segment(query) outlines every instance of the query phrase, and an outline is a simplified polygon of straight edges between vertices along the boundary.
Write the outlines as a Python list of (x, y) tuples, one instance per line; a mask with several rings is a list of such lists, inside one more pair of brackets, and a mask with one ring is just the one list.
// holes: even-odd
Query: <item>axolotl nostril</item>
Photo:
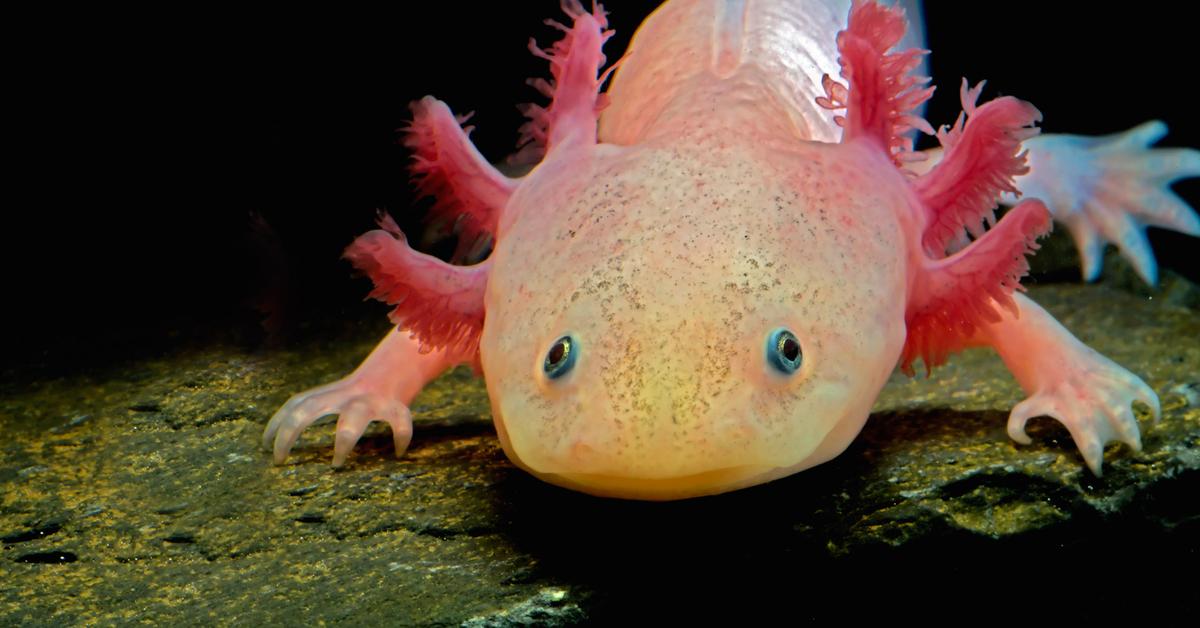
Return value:
[[(422, 190), (436, 197), (435, 211), (455, 221), (464, 253), (482, 239), (495, 244), (479, 263), (452, 265), (413, 250), (390, 218), (351, 244), (345, 255), (376, 284), (373, 296), (394, 305), (392, 330), (353, 375), (292, 397), (271, 419), (263, 439), (282, 462), (304, 428), (323, 415), (339, 414), (333, 464), (342, 464), (369, 421), (387, 421), (402, 454), (413, 432), (408, 405), (423, 386), (451, 366), (470, 363), (484, 375), (501, 444), (512, 462), (548, 482), (599, 495), (641, 499), (673, 499), (723, 492), (776, 479), (836, 457), (855, 438), (892, 370), (936, 367), (951, 353), (973, 345), (994, 347), (1029, 396), (1010, 413), (1008, 434), (1024, 444), (1027, 419), (1048, 414), (1066, 425), (1090, 468), (1099, 475), (1106, 441), (1141, 447), (1131, 403), (1140, 400), (1159, 416), (1157, 396), (1141, 379), (1081, 343), (1019, 290), (1028, 255), (1056, 218), (1072, 230), (1093, 276), (1098, 242), (1115, 241), (1149, 283), (1155, 280), (1154, 260), (1141, 232), (1148, 223), (1200, 236), (1200, 219), (1166, 187), (1174, 179), (1200, 175), (1200, 152), (1149, 148), (1166, 130), (1155, 121), (1110, 138), (1037, 136), (1038, 109), (1011, 96), (979, 103), (980, 88), (963, 83), (960, 120), (936, 131), (919, 114), (932, 89), (917, 75), (923, 56), (901, 10), (870, 1), (672, 0), (657, 10), (636, 33), (629, 54), (603, 72), (607, 22), (602, 9), (567, 0), (563, 38), (548, 49), (530, 48), (550, 63), (552, 79), (530, 82), (551, 100), (547, 106), (528, 105), (521, 157), (538, 163), (521, 179), (503, 176), (473, 148), (459, 118), (431, 96), (416, 102), (406, 140)], [(921, 153), (912, 150), (913, 130), (937, 135), (941, 148)], [(1015, 205), (998, 220), (993, 212), (1001, 202)]]

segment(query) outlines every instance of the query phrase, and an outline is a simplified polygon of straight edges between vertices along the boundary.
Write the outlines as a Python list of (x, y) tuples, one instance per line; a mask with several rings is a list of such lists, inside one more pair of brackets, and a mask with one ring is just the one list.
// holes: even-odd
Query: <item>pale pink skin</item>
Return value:
[[(547, 157), (527, 177), (512, 181), (511, 195), (499, 214), (489, 275), (478, 284), (486, 314), (479, 355), (501, 443), (514, 464), (551, 483), (602, 496), (662, 500), (719, 493), (783, 477), (838, 456), (859, 432), (906, 342), (905, 312), (930, 264), (919, 244), (927, 219), (907, 180), (886, 154), (867, 142), (836, 143), (841, 131), (812, 99), (821, 94), (820, 74), (837, 74), (835, 32), (845, 26), (846, 2), (756, 2), (745, 13), (726, 10), (737, 3), (676, 1), (662, 7), (644, 23), (631, 46), (635, 53), (617, 73), (594, 141), (595, 119), (581, 109), (553, 129)], [(1029, 396), (1011, 412), (1009, 435), (1024, 444), (1026, 419), (1049, 414), (1068, 427), (1090, 469), (1100, 474), (1104, 443), (1118, 440), (1141, 449), (1130, 402), (1143, 401), (1159, 417), (1158, 397), (1141, 379), (1079, 342), (1032, 300), (1016, 294), (1014, 310), (976, 331), (967, 344), (993, 346)], [(322, 415), (340, 414), (333, 462), (340, 465), (371, 419), (391, 422), (399, 456), (412, 433), (408, 406), (418, 390), (446, 369), (474, 358), (447, 348), (422, 354), (419, 342), (394, 330), (351, 377), (295, 396), (273, 417), (263, 437), (281, 463), (302, 430)], [(1161, 197), (1163, 178), (1129, 167), (1146, 159), (1149, 134), (1142, 126), (1140, 136), (1120, 147), (1105, 174)], [(791, 376), (774, 371), (764, 359), (764, 339), (779, 326), (794, 332), (803, 347), (803, 366)], [(554, 341), (568, 332), (577, 339), (578, 360), (570, 374), (552, 381), (543, 374), (543, 360)], [(1060, 185), (1045, 198), (1058, 217), (1092, 206), (1092, 172), (1076, 186)], [(1047, 150), (1019, 185), (1048, 187), (1064, 175), (1054, 164), (1054, 137), (1042, 137)], [(1197, 154), (1175, 153), (1174, 177), (1195, 176)], [(1180, 231), (1196, 231), (1194, 214), (1171, 207)], [(1167, 224), (1166, 214), (1143, 210), (1142, 223)]]

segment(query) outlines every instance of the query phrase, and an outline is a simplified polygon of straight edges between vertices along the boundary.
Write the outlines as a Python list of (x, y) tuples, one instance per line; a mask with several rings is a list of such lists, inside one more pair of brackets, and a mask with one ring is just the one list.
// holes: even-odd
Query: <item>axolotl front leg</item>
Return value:
[[(470, 266), (455, 266), (409, 248), (401, 231), (391, 218), (381, 214), (380, 229), (366, 233), (349, 246), (344, 256), (376, 284), (371, 296), (396, 306), (389, 317), (396, 326), (350, 376), (292, 396), (272, 417), (263, 435), (264, 447), (273, 450), (276, 464), (283, 462), (302, 431), (322, 416), (338, 414), (333, 466), (340, 466), (371, 421), (384, 421), (392, 426), (397, 456), (404, 453), (413, 434), (409, 403), (426, 384), (454, 365), (478, 363), (478, 341), (484, 318), (484, 292), (491, 265), (489, 260)], [(404, 142), (414, 150), (414, 168), (421, 190), (440, 194), (433, 210), (456, 217), (461, 241), (473, 242), (482, 234), (494, 232), (498, 214), (516, 183), (493, 169), (471, 144), (461, 124), (466, 117), (455, 117), (444, 103), (428, 97), (412, 104), (414, 118)]]
[(471, 266), (454, 266), (408, 247), (402, 233), (390, 218), (381, 217), (381, 228), (362, 235), (346, 250), (346, 257), (374, 281), (376, 288), (370, 295), (396, 306), (389, 317), (396, 326), (354, 372), (344, 379), (292, 396), (271, 419), (263, 435), (264, 447), (273, 448), (275, 463), (283, 462), (302, 430), (324, 415), (339, 414), (333, 464), (340, 466), (371, 420), (384, 421), (392, 426), (398, 456), (406, 450), (413, 430), (408, 405), (422, 388), (447, 369), (458, 364), (478, 364), (478, 344), (484, 316), (483, 296), (491, 264), (490, 260)]
[(274, 414), (263, 434), (263, 446), (273, 451), (275, 464), (280, 464), (284, 461), (303, 430), (322, 416), (339, 414), (336, 431), (333, 464), (340, 467), (371, 421), (382, 421), (391, 425), (397, 457), (405, 453), (412, 435), (412, 422), (409, 407), (413, 399), (425, 385), (462, 360), (446, 348), (421, 353), (421, 343), (406, 330), (393, 329), (354, 372), (342, 379), (294, 395)]
[[(995, 348), (1029, 397), (1011, 410), (1007, 433), (1020, 444), (1031, 443), (1023, 427), (1029, 418), (1045, 415), (1055, 418), (1067, 427), (1090, 469), (1100, 476), (1105, 443), (1118, 440), (1139, 451), (1142, 443), (1130, 404), (1136, 400), (1148, 404), (1157, 420), (1160, 412), (1157, 396), (1141, 379), (1079, 341), (1042, 308), (1015, 290), (1028, 267), (1023, 256), (1037, 247), (1034, 240), (1049, 230), (1052, 213), (1040, 199), (1021, 202), (997, 222), (990, 215), (1002, 193), (1015, 191), (1014, 178), (1027, 172), (1021, 147), (1037, 131), (1030, 126), (1041, 117), (1031, 105), (1005, 96), (977, 107), (978, 88), (969, 91), (964, 84), (962, 105), (970, 116), (940, 137), (947, 148), (940, 163), (914, 181), (914, 189), (930, 219), (922, 237), (907, 317), (909, 335), (903, 360), (907, 370), (918, 354), (930, 366), (940, 363), (948, 353), (965, 347), (983, 345)], [(964, 246), (965, 230), (975, 234), (975, 240)], [(993, 224), (991, 229), (976, 228), (986, 221)]]
[(381, 217), (381, 229), (362, 235), (346, 250), (346, 257), (374, 281), (376, 288), (371, 295), (397, 307), (389, 316), (396, 326), (354, 372), (345, 378), (292, 396), (271, 419), (263, 435), (264, 446), (273, 449), (276, 464), (283, 462), (301, 432), (321, 416), (339, 414), (333, 464), (339, 467), (371, 421), (384, 421), (392, 426), (397, 456), (405, 452), (413, 432), (409, 404), (424, 386), (453, 365), (478, 362), (478, 334), (483, 322), (483, 295), (491, 262), (485, 262), (471, 266), (453, 266), (408, 247), (402, 233), (388, 217)]
[(1097, 476), (1101, 475), (1104, 445), (1113, 441), (1123, 441), (1135, 451), (1142, 450), (1138, 425), (1131, 408), (1132, 401), (1140, 401), (1150, 408), (1155, 422), (1161, 415), (1159, 400), (1154, 392), (1143, 380), (1077, 339), (1047, 312), (1031, 300), (1020, 294), (1014, 294), (1017, 313), (1006, 312), (1000, 321), (981, 327), (971, 344), (992, 346), (1029, 397), (1012, 408), (1008, 422), (1008, 435), (1020, 444), (1032, 443), (1024, 429), (1028, 419), (1039, 416), (1052, 416), (1067, 428), (1089, 467)]

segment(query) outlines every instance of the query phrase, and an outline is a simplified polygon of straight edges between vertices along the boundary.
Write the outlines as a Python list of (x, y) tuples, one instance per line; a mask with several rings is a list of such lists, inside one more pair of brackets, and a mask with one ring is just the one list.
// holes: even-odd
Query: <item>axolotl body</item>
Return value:
[[(1071, 227), (1093, 277), (1104, 240), (1116, 241), (1150, 283), (1156, 270), (1141, 229), (1149, 223), (1200, 235), (1200, 220), (1167, 187), (1171, 179), (1200, 175), (1200, 152), (1147, 148), (1166, 131), (1157, 121), (1110, 138), (1037, 136), (1038, 109), (1011, 96), (978, 104), (979, 89), (962, 85), (964, 117), (936, 132), (942, 147), (922, 155), (912, 151), (912, 131), (935, 132), (918, 114), (933, 89), (915, 75), (924, 51), (896, 47), (914, 42), (902, 10), (855, 0), (671, 0), (646, 20), (623, 59), (603, 73), (606, 14), (567, 0), (563, 38), (548, 50), (530, 49), (550, 62), (553, 81), (532, 81), (550, 100), (548, 107), (528, 106), (524, 154), (540, 160), (523, 178), (505, 177), (478, 153), (448, 106), (430, 97), (413, 104), (414, 119), (406, 137), (421, 188), (438, 199), (434, 210), (456, 220), (461, 242), (494, 241), (490, 255), (477, 263), (453, 265), (411, 249), (390, 218), (351, 244), (345, 255), (376, 284), (372, 295), (393, 305), (394, 328), (353, 375), (292, 397), (273, 417), (263, 437), (281, 463), (303, 429), (322, 416), (338, 414), (333, 463), (340, 466), (371, 420), (390, 423), (399, 456), (413, 433), (408, 405), (423, 386), (453, 365), (472, 364), (485, 378), (500, 443), (513, 463), (548, 482), (599, 495), (641, 499), (672, 499), (719, 493), (784, 477), (838, 456), (859, 432), (891, 371), (922, 361), (927, 369), (966, 346), (994, 347), (1029, 396), (1012, 410), (1007, 431), (1018, 442), (1029, 443), (1023, 427), (1031, 416), (1049, 415), (1066, 425), (1090, 468), (1100, 474), (1105, 442), (1116, 440), (1141, 448), (1132, 402), (1143, 401), (1158, 418), (1158, 397), (1141, 379), (1081, 343), (1019, 289), (1028, 254), (1055, 217)], [(999, 221), (993, 213), (999, 202), (1014, 203), (1025, 194)], [(600, 90), (615, 66), (619, 68), (607, 93)]]

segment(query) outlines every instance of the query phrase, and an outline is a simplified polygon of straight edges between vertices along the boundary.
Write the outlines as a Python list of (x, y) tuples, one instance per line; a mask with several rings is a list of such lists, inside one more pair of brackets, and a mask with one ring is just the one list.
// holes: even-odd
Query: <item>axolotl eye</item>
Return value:
[(564, 335), (555, 341), (546, 355), (543, 365), (543, 371), (549, 379), (556, 379), (568, 373), (574, 366), (579, 351), (578, 344), (571, 335)]
[(777, 371), (785, 375), (794, 374), (802, 365), (803, 355), (799, 341), (793, 333), (783, 328), (777, 328), (768, 335), (766, 343), (766, 358), (768, 363)]

